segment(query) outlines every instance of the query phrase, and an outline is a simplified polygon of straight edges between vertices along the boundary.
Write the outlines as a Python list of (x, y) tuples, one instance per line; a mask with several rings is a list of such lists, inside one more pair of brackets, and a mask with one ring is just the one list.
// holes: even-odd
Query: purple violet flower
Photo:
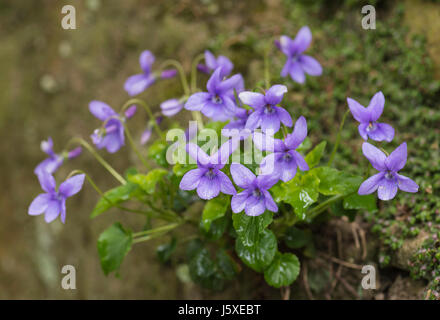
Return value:
[(364, 142), (362, 146), (363, 153), (370, 162), (374, 168), (380, 172), (370, 177), (361, 184), (357, 194), (361, 195), (370, 194), (378, 190), (378, 197), (382, 200), (389, 200), (394, 198), (398, 189), (408, 192), (413, 193), (417, 192), (419, 187), (414, 181), (407, 177), (396, 173), (403, 168), (407, 159), (407, 146), (405, 142), (395, 149), (388, 157), (380, 150), (374, 146), (366, 142)]
[(129, 77), (124, 84), (124, 88), (130, 96), (134, 96), (139, 94), (146, 90), (150, 86), (155, 82), (156, 78), (155, 74), (152, 71), (152, 66), (155, 60), (154, 55), (148, 50), (146, 50), (141, 53), (139, 60), (140, 65), (143, 72), (142, 74), (137, 74)]
[(145, 129), (141, 135), (141, 137), (140, 141), (141, 145), (145, 145), (150, 139), (151, 138), (153, 125), (152, 124), (148, 124), (146, 129)]
[(227, 57), (220, 55), (216, 58), (210, 51), (206, 50), (205, 53), (205, 61), (206, 65), (200, 64), (197, 66), (199, 71), (203, 72), (208, 74), (214, 71), (218, 68), (220, 67), (221, 69), (220, 75), (221, 79), (222, 79), (227, 76), (232, 72), (234, 66), (233, 64)]
[(281, 77), (287, 77), (288, 74), (295, 81), (301, 84), (305, 82), (305, 73), (306, 73), (312, 76), (320, 76), (322, 73), (322, 67), (318, 61), (310, 56), (302, 54), (309, 46), (312, 40), (312, 34), (309, 28), (306, 26), (300, 29), (294, 40), (285, 35), (281, 36), (279, 43), (275, 45), (287, 56), (287, 60), (281, 72)]
[[(141, 136), (140, 142), (142, 146), (143, 145), (145, 144), (150, 140), (152, 133), (152, 131), (154, 124), (151, 119), (147, 125), (146, 129), (143, 132)], [(159, 126), (161, 122), (162, 122), (163, 118), (162, 116), (159, 116), (154, 120)]]
[(133, 105), (129, 107), (125, 110), (124, 115), (125, 113), (125, 118), (128, 119), (134, 116), (137, 110), (137, 106), (135, 105)]
[(91, 136), (93, 142), (98, 149), (106, 148), (108, 152), (113, 153), (119, 150), (125, 144), (124, 129), (123, 125), (121, 121), (125, 121), (125, 119), (121, 118), (110, 106), (103, 102), (94, 100), (90, 102), (89, 107), (90, 112), (97, 118), (105, 123), (104, 128), (96, 129)]
[(50, 136), (47, 141), (41, 141), (41, 150), (46, 153), (49, 157), (44, 160), (35, 168), (34, 173), (38, 175), (43, 172), (47, 172), (51, 174), (55, 173), (57, 169), (61, 166), (65, 159), (72, 159), (80, 155), (82, 150), (80, 146), (68, 152), (64, 152), (60, 154), (55, 153), (53, 149), (53, 141)]
[(169, 79), (175, 77), (177, 73), (177, 70), (175, 69), (166, 69), (161, 72), (161, 79)]
[(237, 108), (235, 114), (235, 120), (232, 120), (222, 128), (222, 135), (226, 137), (230, 137), (234, 136), (238, 134), (242, 140), (248, 137), (248, 136), (251, 132), (251, 130), (245, 128), (247, 120), (251, 110), (249, 110), (241, 108)]
[(377, 121), (383, 112), (385, 100), (384, 96), (382, 92), (377, 92), (371, 100), (367, 108), (364, 107), (356, 101), (350, 98), (347, 98), (347, 102), (354, 118), (360, 123), (358, 127), (359, 134), (366, 142), (369, 138), (376, 141), (382, 141), (384, 140), (388, 142), (392, 141), (394, 137), (394, 130), (391, 125), (384, 123), (378, 123)]
[(237, 163), (232, 163), (230, 169), (231, 175), (236, 185), (245, 190), (233, 196), (231, 200), (231, 208), (234, 213), (238, 213), (244, 210), (247, 216), (257, 216), (263, 214), (266, 209), (267, 209), (273, 212), (277, 212), (278, 208), (271, 195), (268, 190), (277, 183), (278, 178), (270, 175), (259, 175), (257, 178), (249, 169), (242, 165)]
[(67, 157), (69, 160), (77, 157), (82, 153), (82, 147), (78, 147), (68, 152)]
[(303, 142), (307, 135), (307, 125), (306, 120), (302, 115), (295, 124), (294, 130), (291, 134), (287, 135), (284, 141), (263, 134), (255, 131), (253, 139), (256, 146), (261, 150), (274, 152), (265, 157), (260, 164), (261, 174), (278, 176), (282, 181), (286, 182), (294, 178), (298, 167), (300, 170), (305, 171), (309, 170), (309, 167), (302, 155), (297, 152), (296, 148)]
[(35, 168), (34, 173), (38, 175), (42, 172), (48, 172), (52, 174), (61, 166), (64, 160), (63, 156), (55, 153), (53, 149), (53, 141), (51, 137), (49, 137), (47, 141), (42, 141), (41, 144), (41, 150), (50, 156), (44, 160)]
[(160, 104), (160, 107), (163, 115), (167, 117), (171, 117), (175, 115), (180, 112), (183, 107), (183, 105), (179, 99), (177, 99), (173, 98), (165, 101)]
[(49, 172), (43, 172), (37, 176), (41, 186), (45, 193), (39, 194), (30, 205), (28, 211), (28, 215), (39, 215), (45, 212), (45, 220), (48, 224), (53, 221), (61, 214), (61, 219), (62, 223), (65, 223), (66, 213), (66, 207), (65, 203), (67, 198), (72, 196), (79, 192), (83, 185), (85, 174), (76, 175), (63, 182), (59, 187), (58, 192), (56, 189), (56, 183), (54, 178)]
[(228, 79), (224, 80), (220, 77), (221, 69), (219, 66), (213, 73), (207, 83), (207, 88), (208, 92), (199, 92), (190, 96), (185, 104), (185, 109), (192, 111), (201, 111), (206, 116), (215, 121), (225, 121), (233, 117), (237, 108), (234, 95), (234, 89), (238, 91), (243, 84), (243, 78), (238, 74), (233, 76)]
[(185, 190), (192, 190), (197, 188), (197, 193), (201, 199), (209, 200), (217, 196), (220, 192), (233, 195), (237, 193), (228, 176), (220, 170), (224, 167), (233, 151), (237, 148), (238, 144), (236, 139), (230, 139), (220, 147), (218, 151), (213, 155), (209, 156), (200, 148), (195, 143), (187, 143), (187, 152), (193, 159), (197, 161), (198, 168), (188, 171), (183, 177), (180, 183), (180, 189)]
[(241, 108), (237, 108), (235, 113), (234, 115), (236, 119), (232, 120), (222, 128), (225, 129), (236, 129), (241, 130), (245, 128), (245, 126), (249, 113), (250, 110), (248, 110)]
[(283, 85), (274, 85), (264, 94), (255, 92), (245, 91), (240, 93), (239, 96), (241, 102), (252, 107), (255, 109), (249, 116), (246, 123), (246, 129), (254, 130), (261, 126), (262, 131), (273, 130), (272, 135), (279, 131), (281, 122), (288, 127), (292, 127), (292, 119), (289, 113), (283, 108), (277, 106), (281, 101), (284, 95), (287, 91), (287, 87)]

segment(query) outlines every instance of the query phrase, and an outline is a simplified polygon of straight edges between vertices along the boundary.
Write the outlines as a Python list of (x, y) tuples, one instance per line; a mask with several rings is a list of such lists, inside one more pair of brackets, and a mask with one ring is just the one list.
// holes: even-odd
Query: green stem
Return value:
[(98, 154), (90, 144), (83, 139), (78, 137), (74, 137), (76, 138), (72, 138), (68, 143), (67, 146), (71, 144), (72, 143), (76, 143), (82, 146), (87, 149), (104, 168), (111, 173), (114, 178), (118, 180), (121, 184), (126, 184), (126, 180), (107, 162)]
[(344, 115), (341, 122), (337, 136), (335, 145), (331, 154), (330, 158), (328, 162), (328, 166), (331, 166), (333, 162), (337, 149), (340, 143), (341, 135), (342, 130), (345, 122), (346, 118), (350, 112), (350, 110), (347, 110)]
[(199, 55), (195, 57), (192, 63), (191, 72), (191, 92), (195, 92), (197, 89), (197, 66), (204, 58), (204, 54), (199, 54)]
[(85, 174), (86, 179), (87, 179), (90, 184), (100, 196), (112, 205), (122, 210), (129, 212), (136, 213), (144, 215), (148, 215), (148, 212), (143, 211), (124, 207), (118, 204), (113, 203), (111, 200), (106, 197), (104, 192), (100, 189), (94, 181), (87, 173), (82, 170), (74, 170), (67, 176), (66, 180), (67, 179), (74, 175), (79, 174)]
[(133, 237), (138, 237), (156, 233), (158, 232), (162, 232), (171, 230), (175, 228), (180, 225), (182, 224), (180, 223), (173, 223), (169, 224), (152, 229), (147, 230), (134, 233), (133, 232)]
[(133, 243), (137, 243), (149, 240), (156, 237), (160, 236), (174, 229), (182, 224), (183, 223), (172, 223), (174, 224), (170, 224), (153, 229), (151, 229), (144, 231), (138, 232), (133, 234)]
[(286, 138), (287, 134), (288, 136), (288, 131), (287, 127), (283, 124), (282, 125), (282, 130), (284, 138)]
[(142, 155), (136, 146), (135, 142), (134, 142), (131, 134), (127, 126), (124, 122), (122, 122), (123, 126), (129, 142), (133, 150), (139, 159), (147, 169), (149, 169), (151, 168), (149, 164), (145, 158)]
[(163, 62), (160, 69), (165, 69), (166, 67), (171, 65), (171, 66), (175, 67), (178, 71), (183, 89), (185, 95), (189, 95), (191, 91), (190, 92), (190, 88), (188, 84), (187, 78), (186, 78), (184, 70), (180, 62), (179, 62), (176, 60), (170, 59)]
[(197, 123), (198, 127), (198, 131), (199, 131), (204, 129), (204, 125), (202, 116), (200, 112), (198, 111), (192, 111), (192, 114), (193, 118)]
[(164, 218), (163, 219), (168, 221), (172, 221), (176, 222), (177, 221), (181, 221), (181, 217), (178, 216), (174, 211), (170, 210), (164, 210), (154, 205), (151, 200), (147, 199), (145, 199), (145, 203), (149, 205), (152, 209), (161, 214), (160, 218)]
[(379, 147), (379, 149), (383, 152), (384, 152), (387, 157), (389, 156), (389, 154), (383, 147)]
[(134, 98), (129, 100), (125, 103), (121, 109), (120, 113), (124, 113), (125, 109), (132, 105), (139, 105), (145, 110), (149, 117), (152, 122), (153, 120), (153, 125), (158, 135), (163, 139), (164, 135), (157, 123), (155, 118), (149, 106), (146, 102), (142, 100), (137, 98)]
[(164, 232), (162, 233), (158, 233), (141, 237), (134, 239), (133, 240), (133, 244), (134, 244), (150, 240), (161, 236), (167, 233), (168, 232)]
[(366, 180), (370, 175), (370, 165), (368, 162), (367, 167), (365, 178)]
[(336, 195), (319, 204), (313, 208), (309, 210), (306, 214), (307, 218), (308, 216), (312, 221), (317, 216), (328, 208), (333, 203), (342, 199), (346, 196), (349, 196), (347, 195)]
[(270, 79), (269, 62), (269, 57), (271, 45), (269, 48), (265, 51), (264, 62), (264, 73), (265, 85), (268, 90), (270, 87)]

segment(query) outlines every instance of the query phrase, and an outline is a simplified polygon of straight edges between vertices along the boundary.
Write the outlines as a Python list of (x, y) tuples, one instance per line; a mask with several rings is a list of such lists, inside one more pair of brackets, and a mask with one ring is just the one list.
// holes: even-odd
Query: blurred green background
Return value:
[[(100, 124), (88, 112), (88, 102), (94, 99), (103, 100), (117, 109), (129, 98), (122, 86), (127, 77), (139, 71), (138, 54), (145, 49), (151, 50), (159, 61), (175, 57), (189, 72), (192, 58), (207, 49), (229, 56), (239, 71), (245, 75), (247, 87), (251, 88), (263, 77), (263, 49), (281, 34), (294, 35), (301, 26), (309, 24), (315, 39), (308, 52), (321, 62), (325, 70), (321, 78), (309, 78), (305, 86), (298, 86), (288, 79), (289, 93), (286, 104), (293, 115), (304, 114), (310, 121), (312, 141), (316, 143), (325, 138), (334, 140), (339, 122), (346, 107), (344, 98), (351, 96), (365, 104), (376, 91), (382, 90), (387, 100), (383, 117), (398, 130), (396, 145), (406, 140), (413, 144), (411, 171), (423, 189), (418, 198), (398, 198), (405, 204), (413, 201), (412, 211), (428, 212), (414, 223), (422, 224), (435, 215), (440, 202), (438, 190), (440, 106), (440, 4), (435, 1), (371, 1), (377, 10), (377, 29), (367, 31), (360, 27), (362, 1), (290, 1), (284, 0), (214, 1), (210, 0), (156, 1), (49, 0), (25, 1), (1, 0), (0, 7), (0, 156), (0, 299), (83, 299), (120, 298), (124, 299), (227, 298), (279, 298), (278, 293), (266, 286), (262, 280), (245, 274), (221, 293), (213, 293), (179, 280), (173, 267), (159, 265), (154, 250), (161, 241), (137, 245), (123, 262), (120, 278), (105, 277), (100, 268), (96, 245), (99, 233), (116, 220), (135, 226), (142, 225), (143, 221), (115, 210), (94, 220), (88, 218), (98, 196), (88, 184), (78, 196), (68, 200), (66, 226), (57, 221), (47, 226), (42, 217), (27, 216), (28, 205), (41, 190), (32, 169), (45, 157), (40, 150), (40, 141), (53, 137), (56, 151), (60, 151), (71, 136), (87, 137)], [(85, 151), (80, 158), (63, 166), (57, 174), (59, 181), (75, 168), (85, 169), (104, 190), (116, 182)], [(336, 164), (356, 171), (355, 163), (362, 163), (355, 123), (349, 120), (351, 128), (344, 131), (345, 144)], [(167, 80), (152, 87), (141, 96), (154, 105), (181, 92), (177, 80)], [(115, 155), (100, 153), (120, 172), (138, 161), (127, 146)], [(67, 264), (75, 265), (77, 272), (77, 290), (67, 291), (61, 288), (61, 267)], [(76, 7), (77, 30), (63, 30), (61, 8), (68, 3)], [(284, 58), (274, 49), (271, 70), (273, 81), (281, 81), (278, 76)], [(145, 125), (145, 116), (140, 114), (131, 122), (137, 139)], [(386, 206), (382, 210), (385, 221), (390, 214)], [(428, 200), (429, 208), (415, 207)], [(178, 254), (173, 266), (180, 263)]]

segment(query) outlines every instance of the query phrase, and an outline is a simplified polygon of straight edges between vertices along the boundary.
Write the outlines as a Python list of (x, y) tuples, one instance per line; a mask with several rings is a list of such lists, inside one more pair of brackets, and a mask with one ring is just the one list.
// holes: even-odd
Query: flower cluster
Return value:
[(61, 220), (64, 224), (66, 211), (65, 203), (66, 199), (80, 191), (84, 180), (84, 175), (76, 175), (65, 181), (60, 185), (59, 191), (55, 190), (56, 184), (53, 175), (63, 163), (66, 159), (69, 160), (73, 159), (80, 155), (82, 151), (81, 146), (68, 151), (64, 151), (60, 154), (55, 153), (53, 149), (53, 141), (50, 136), (48, 140), (41, 143), (41, 148), (49, 157), (38, 164), (34, 171), (39, 181), (42, 188), (46, 193), (38, 195), (31, 204), (28, 210), (29, 215), (39, 215), (45, 212), (45, 221), (49, 223), (61, 215)]
[[(36, 167), (34, 171), (38, 178), (42, 189), (47, 193), (38, 195), (31, 204), (28, 210), (28, 215), (39, 215), (45, 212), (45, 221), (49, 223), (61, 215), (61, 221), (65, 223), (66, 211), (65, 202), (67, 198), (72, 196), (80, 191), (83, 185), (85, 174), (76, 174), (60, 184), (58, 192), (56, 188), (56, 183), (53, 175), (65, 160), (75, 158), (81, 154), (82, 148), (78, 147), (69, 151), (64, 151), (58, 155), (53, 149), (53, 142), (50, 137), (41, 143), (41, 149), (49, 156)], [(125, 145), (125, 121), (134, 116), (137, 110), (137, 105), (130, 105), (119, 114), (104, 102), (94, 100), (89, 103), (89, 110), (95, 117), (103, 122), (101, 127), (95, 130), (90, 137), (95, 146), (99, 149), (105, 148), (109, 153), (115, 153)], [(124, 88), (130, 96), (140, 94), (155, 82), (157, 78), (166, 79), (174, 77), (177, 71), (173, 69), (164, 69), (158, 72), (153, 72), (152, 68), (155, 58), (153, 54), (148, 50), (141, 53), (139, 61), (143, 73), (129, 77), (125, 83)], [(171, 116), (179, 112), (183, 107), (182, 101), (176, 99), (172, 99), (162, 103), (161, 108), (164, 116)], [(145, 143), (151, 135), (151, 122), (160, 122), (161, 116), (150, 121), (141, 138), (141, 143)]]
[(67, 159), (73, 159), (80, 155), (82, 151), (82, 147), (78, 147), (70, 151), (64, 152), (60, 154), (55, 153), (53, 149), (53, 141), (50, 136), (47, 141), (41, 141), (41, 150), (49, 156), (49, 157), (44, 160), (39, 164), (37, 166), (34, 171), (35, 174), (38, 175), (46, 171), (51, 174), (57, 171), (57, 170), (63, 163)]
[[(390, 200), (394, 198), (398, 189), (412, 193), (418, 192), (418, 186), (414, 181), (407, 177), (398, 174), (397, 172), (403, 168), (407, 159), (407, 146), (405, 141), (388, 156), (383, 152), (368, 142), (363, 142), (362, 149), (364, 155), (376, 170), (381, 171), (363, 182), (359, 188), (358, 194), (362, 195), (371, 194), (377, 190), (379, 199), (384, 200)], [(360, 136), (366, 141), (369, 139), (376, 141), (384, 141), (391, 142), (394, 137), (394, 129), (389, 124), (377, 122), (384, 110), (385, 98), (382, 92), (377, 92), (372, 98), (369, 104), (366, 108), (353, 99), (347, 97), (347, 102), (354, 119), (360, 123), (358, 127)]]
[[(224, 127), (226, 136), (231, 138), (213, 154), (208, 156), (196, 143), (188, 142), (185, 149), (197, 165), (197, 169), (189, 170), (180, 181), (180, 190), (196, 190), (199, 197), (206, 200), (213, 199), (221, 193), (232, 195), (231, 205), (233, 212), (245, 211), (247, 215), (254, 216), (261, 215), (266, 209), (275, 212), (279, 210), (269, 191), (278, 181), (288, 182), (294, 178), (298, 170), (309, 171), (309, 166), (297, 149), (307, 136), (307, 121), (302, 115), (294, 123), (291, 116), (281, 104), (288, 89), (285, 85), (276, 84), (260, 92), (246, 90), (242, 74), (233, 74), (234, 64), (225, 56), (216, 56), (208, 50), (204, 52), (204, 64), (197, 64), (198, 70), (209, 75), (206, 85), (206, 91), (196, 92), (196, 88), (189, 88), (188, 84), (183, 82), (184, 94), (179, 98), (172, 98), (160, 103), (161, 115), (153, 114), (147, 105), (139, 99), (131, 99), (119, 113), (102, 101), (90, 101), (89, 110), (103, 124), (89, 136), (96, 147), (114, 154), (124, 146), (126, 137), (133, 143), (126, 127), (126, 121), (135, 115), (140, 104), (148, 113), (149, 119), (146, 129), (141, 136), (141, 144), (145, 144), (150, 138), (155, 127), (160, 134), (159, 126), (163, 118), (175, 116), (183, 109), (200, 113), (214, 121), (229, 121)], [(54, 152), (52, 138), (48, 140), (42, 143), (41, 149), (50, 156), (38, 165), (35, 172), (45, 193), (36, 198), (28, 210), (31, 215), (46, 213), (46, 221), (52, 221), (61, 213), (61, 220), (65, 222), (65, 199), (81, 190), (85, 175), (76, 175), (63, 182), (57, 192), (53, 175), (66, 159), (73, 159), (81, 153), (81, 147), (58, 154)], [(378, 190), (378, 197), (385, 201), (394, 197), (398, 189), (409, 192), (417, 192), (418, 186), (412, 180), (397, 173), (406, 163), (407, 152), (405, 143), (388, 155), (365, 141), (362, 148), (364, 155), (379, 172), (362, 183), (357, 193), (364, 195)], [(322, 67), (316, 59), (304, 53), (312, 41), (312, 35), (309, 27), (302, 27), (294, 39), (284, 36), (274, 43), (287, 58), (281, 73), (282, 77), (290, 76), (295, 82), (305, 83), (305, 75), (318, 76), (322, 74)], [(353, 117), (359, 122), (359, 133), (364, 140), (385, 141), (390, 142), (394, 137), (394, 129), (389, 125), (378, 121), (384, 110), (385, 98), (381, 91), (374, 95), (367, 108), (350, 98), (346, 98)], [(152, 69), (156, 58), (147, 50), (140, 54), (139, 63), (143, 73), (130, 76), (123, 86), (129, 96), (135, 96), (143, 92), (158, 80), (172, 78), (178, 73), (176, 69), (167, 69), (162, 65), (156, 70)], [(257, 148), (267, 153), (260, 163), (256, 174), (243, 165), (236, 163), (226, 166), (232, 153), (240, 146), (240, 140), (251, 138)], [(186, 134), (187, 142), (197, 135), (197, 130)], [(110, 172), (120, 181), (124, 181), (111, 167)], [(240, 139), (230, 133), (233, 129), (240, 133)], [(283, 139), (274, 137), (282, 128), (282, 133)], [(171, 62), (180, 72), (182, 68)], [(236, 187), (244, 189), (237, 193)], [(292, 133), (288, 131), (294, 125)]]
[[(213, 261), (200, 238), (190, 243), (192, 256), (187, 264), (192, 279), (199, 284), (218, 286), (238, 269), (223, 247), (226, 239), (220, 239), (223, 233), (227, 238), (234, 229), (235, 252), (244, 263), (258, 272), (263, 272), (266, 283), (277, 288), (289, 286), (297, 278), (300, 268), (299, 260), (292, 252), (279, 252), (278, 240), (292, 235), (294, 223), (308, 223), (337, 203), (344, 208), (372, 209), (376, 208), (376, 199), (372, 197), (353, 197), (355, 193), (366, 195), (377, 191), (379, 199), (392, 200), (398, 191), (417, 192), (419, 187), (415, 182), (400, 173), (407, 161), (407, 146), (404, 142), (390, 154), (369, 141), (392, 141), (396, 133), (390, 125), (379, 120), (384, 110), (385, 98), (381, 91), (376, 93), (366, 108), (352, 98), (346, 98), (349, 107), (344, 116), (327, 165), (320, 165), (325, 153), (325, 141), (321, 142), (305, 156), (301, 153), (308, 148), (308, 124), (305, 117), (299, 114), (290, 114), (284, 106), (289, 89), (286, 85), (271, 82), (269, 67), (265, 73), (265, 86), (246, 87), (242, 75), (234, 72), (234, 64), (225, 56), (216, 56), (209, 51), (193, 59), (190, 82), (182, 65), (177, 61), (169, 59), (156, 67), (154, 54), (147, 50), (140, 54), (139, 62), (142, 72), (128, 77), (123, 86), (130, 98), (118, 111), (102, 101), (94, 100), (89, 103), (89, 112), (100, 121), (99, 127), (89, 135), (92, 144), (81, 138), (73, 138), (63, 152), (55, 153), (52, 139), (42, 142), (41, 149), (49, 156), (34, 169), (43, 191), (34, 199), (28, 209), (29, 216), (43, 215), (47, 224), (59, 218), (63, 224), (66, 220), (66, 200), (81, 190), (86, 179), (101, 196), (90, 217), (95, 217), (114, 207), (124, 211), (145, 215), (149, 225), (137, 232), (126, 229), (119, 223), (115, 223), (100, 235), (97, 246), (104, 274), (118, 270), (123, 258), (134, 244), (165, 235), (181, 225), (195, 226), (204, 238), (217, 241), (221, 248)], [(359, 124), (359, 134), (365, 141), (362, 146), (363, 154), (378, 172), (362, 182), (361, 175), (352, 175), (331, 166), (340, 141), (344, 122), (350, 111)], [(274, 43), (288, 59), (281, 70), (281, 77), (290, 76), (296, 83), (305, 83), (306, 75), (317, 76), (322, 74), (322, 67), (316, 59), (304, 53), (311, 43), (312, 35), (309, 27), (302, 27), (294, 39), (284, 36)], [(121, 184), (102, 192), (90, 176), (79, 170), (72, 171), (58, 187), (54, 175), (63, 163), (78, 156), (84, 148)], [(183, 93), (179, 96), (169, 97), (153, 110), (146, 101), (136, 97), (161, 79), (175, 77), (178, 71)], [(113, 154), (122, 149), (126, 143), (149, 172), (142, 172), (133, 167), (122, 175), (103, 158), (96, 149)], [(148, 117), (145, 128), (137, 144), (129, 129), (130, 119), (138, 115), (138, 109), (144, 110)], [(199, 224), (185, 214), (197, 195), (199, 199), (207, 200)], [(184, 109), (190, 111), (193, 119), (185, 131), (174, 126), (176, 122), (165, 120), (178, 114)], [(165, 263), (177, 242), (173, 235), (171, 244), (162, 244), (157, 250), (159, 258)], [(139, 150), (155, 135), (158, 139), (146, 150)], [(206, 260), (206, 270), (197, 270), (200, 259)], [(165, 134), (161, 129), (168, 121), (173, 128)], [(228, 223), (229, 211), (234, 212), (232, 226)], [(201, 89), (198, 71), (205, 74)], [(150, 158), (160, 168), (151, 168)], [(261, 247), (264, 246), (264, 254), (255, 254)], [(167, 223), (156, 226), (156, 219)], [(81, 146), (72, 150), (71, 142)], [(268, 228), (272, 221), (276, 221), (276, 227)], [(217, 140), (223, 140), (218, 149)], [(198, 140), (206, 140), (203, 146)], [(148, 151), (147, 159), (142, 151)], [(260, 156), (252, 159), (247, 156)]]
[[(273, 138), (283, 124), (286, 130), (293, 125), (292, 116), (280, 105), (284, 95), (288, 90), (285, 85), (277, 84), (272, 86), (263, 93), (244, 91), (244, 83), (240, 73), (227, 78), (233, 70), (233, 64), (224, 56), (215, 57), (211, 52), (205, 51), (206, 65), (199, 65), (198, 69), (207, 73), (213, 71), (207, 83), (207, 91), (195, 93), (189, 97), (185, 104), (184, 108), (191, 111), (199, 111), (209, 118), (215, 121), (221, 121), (230, 120), (223, 129), (234, 129), (239, 130), (241, 139), (250, 135), (258, 148), (263, 151), (272, 152), (264, 158), (260, 165), (260, 173), (257, 177), (245, 166), (235, 163), (230, 166), (230, 173), (236, 185), (244, 190), (237, 194), (227, 175), (221, 171), (225, 166), (234, 148), (229, 148), (220, 157), (216, 154), (210, 157), (192, 143), (187, 145), (187, 152), (197, 161), (198, 169), (191, 170), (184, 175), (179, 186), (184, 190), (191, 190), (196, 189), (200, 198), (207, 200), (214, 198), (221, 192), (233, 195), (231, 202), (232, 210), (237, 213), (244, 210), (247, 215), (255, 216), (260, 215), (267, 209), (274, 212), (278, 209), (268, 190), (280, 180), (286, 182), (294, 178), (298, 167), (301, 171), (307, 171), (309, 167), (304, 159), (296, 150), (307, 136), (307, 124), (305, 118), (301, 116), (296, 122), (294, 130), (291, 134), (287, 134), (283, 140)], [(288, 56), (288, 60), (281, 74), (291, 73), (292, 79), (298, 82), (304, 82), (304, 72), (314, 75), (321, 75), (322, 69), (320, 65), (314, 58), (301, 54), (311, 43), (311, 31), (306, 27), (301, 29), (296, 38), (292, 40), (285, 36), (281, 37), (279, 48)], [(223, 161), (219, 164), (212, 164), (213, 158)], [(239, 101), (233, 98), (238, 93)], [(226, 145), (231, 145), (232, 137)], [(226, 136), (230, 136), (226, 130)], [(257, 131), (260, 127), (262, 132)]]

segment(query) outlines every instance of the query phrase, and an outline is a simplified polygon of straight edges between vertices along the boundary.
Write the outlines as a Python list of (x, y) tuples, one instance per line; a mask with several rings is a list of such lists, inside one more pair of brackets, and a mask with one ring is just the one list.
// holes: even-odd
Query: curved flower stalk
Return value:
[(53, 149), (53, 141), (50, 136), (47, 141), (41, 141), (41, 150), (46, 153), (49, 157), (44, 160), (35, 168), (34, 173), (38, 175), (43, 172), (47, 172), (51, 174), (55, 173), (57, 170), (63, 163), (67, 159), (71, 159), (75, 158), (81, 154), (83, 148), (78, 147), (70, 151), (59, 154), (55, 153)]
[(213, 53), (212, 53), (208, 50), (206, 50), (204, 54), (205, 60), (205, 64), (198, 64), (196, 68), (200, 71), (208, 74), (214, 71), (218, 68), (221, 68), (220, 75), (221, 79), (230, 75), (234, 67), (233, 63), (226, 57), (222, 55), (220, 55), (216, 58)]
[(398, 173), (405, 165), (407, 158), (407, 146), (405, 142), (403, 143), (388, 156), (387, 156), (379, 149), (368, 143), (364, 142), (362, 146), (363, 153), (375, 169), (380, 172), (372, 176), (363, 182), (358, 190), (358, 194), (362, 195), (371, 194), (377, 190), (379, 199), (384, 200), (390, 200), (394, 198), (398, 189), (407, 192), (414, 193), (418, 191), (418, 185), (411, 179)]
[[(155, 82), (157, 78), (157, 74), (152, 71), (152, 67), (155, 60), (154, 55), (148, 50), (144, 50), (141, 54), (139, 58), (139, 63), (143, 72), (144, 73), (134, 75), (129, 77), (124, 84), (124, 88), (130, 96), (134, 96), (139, 94), (143, 92)], [(161, 71), (160, 76), (161, 78), (166, 79), (176, 76), (176, 70), (172, 69)]]
[(180, 183), (180, 189), (185, 190), (190, 190), (197, 189), (197, 193), (201, 199), (208, 200), (218, 196), (220, 192), (233, 195), (236, 191), (227, 175), (221, 171), (227, 162), (230, 156), (238, 146), (236, 139), (230, 139), (221, 146), (217, 152), (210, 156), (209, 156), (200, 148), (195, 143), (187, 143), (187, 153), (197, 162), (198, 168), (188, 171), (183, 177)]
[(58, 190), (56, 190), (56, 182), (53, 176), (47, 172), (42, 172), (38, 177), (41, 187), (46, 192), (37, 196), (30, 205), (28, 211), (28, 215), (36, 215), (45, 214), (45, 221), (49, 223), (55, 220), (59, 215), (62, 223), (65, 223), (66, 215), (66, 199), (74, 195), (80, 191), (84, 182), (85, 174), (80, 174), (69, 178), (60, 185)]
[(383, 94), (380, 90), (372, 98), (367, 108), (364, 107), (353, 99), (347, 97), (347, 102), (354, 118), (360, 123), (358, 127), (359, 133), (366, 142), (369, 138), (376, 141), (384, 141), (391, 142), (394, 137), (394, 129), (390, 124), (376, 122), (383, 113), (385, 98)]
[(295, 81), (301, 84), (305, 82), (305, 74), (308, 74), (312, 76), (320, 76), (322, 73), (322, 68), (319, 62), (312, 57), (304, 54), (303, 53), (309, 46), (312, 40), (312, 34), (309, 28), (306, 26), (301, 28), (296, 36), (293, 40), (287, 36), (283, 35), (278, 42), (276, 42), (277, 47), (287, 56), (287, 60), (281, 72), (281, 77), (286, 77), (289, 75)]
[(185, 109), (192, 111), (201, 111), (206, 116), (215, 121), (225, 121), (233, 118), (237, 108), (237, 106), (234, 100), (234, 90), (241, 91), (243, 83), (243, 78), (238, 74), (233, 76), (226, 80), (222, 80), (221, 76), (221, 67), (219, 67), (213, 73), (207, 83), (207, 92), (202, 92), (196, 93), (190, 96), (185, 104)]
[(237, 213), (245, 210), (246, 215), (251, 216), (257, 216), (263, 214), (266, 209), (273, 212), (277, 212), (278, 208), (276, 204), (268, 190), (278, 182), (278, 177), (271, 175), (259, 175), (257, 178), (249, 169), (242, 165), (237, 163), (232, 163), (230, 169), (232, 177), (236, 185), (245, 190), (233, 196), (231, 200), (231, 207), (233, 212)]
[(284, 108), (276, 106), (282, 101), (284, 95), (287, 91), (287, 87), (283, 85), (274, 85), (264, 94), (247, 91), (241, 92), (239, 95), (241, 102), (254, 108), (254, 111), (248, 117), (245, 127), (251, 130), (261, 127), (262, 131), (265, 132), (272, 129), (274, 134), (279, 131), (281, 122), (288, 127), (292, 127), (292, 119), (289, 113)]
[(261, 150), (274, 152), (265, 157), (262, 161), (260, 166), (261, 174), (266, 175), (273, 175), (279, 177), (282, 181), (286, 182), (294, 178), (298, 167), (302, 171), (306, 171), (310, 168), (302, 156), (295, 150), (303, 142), (307, 135), (307, 125), (306, 120), (302, 115), (296, 122), (293, 133), (286, 136), (285, 140), (275, 139), (261, 133), (255, 132), (253, 137), (255, 145)]

